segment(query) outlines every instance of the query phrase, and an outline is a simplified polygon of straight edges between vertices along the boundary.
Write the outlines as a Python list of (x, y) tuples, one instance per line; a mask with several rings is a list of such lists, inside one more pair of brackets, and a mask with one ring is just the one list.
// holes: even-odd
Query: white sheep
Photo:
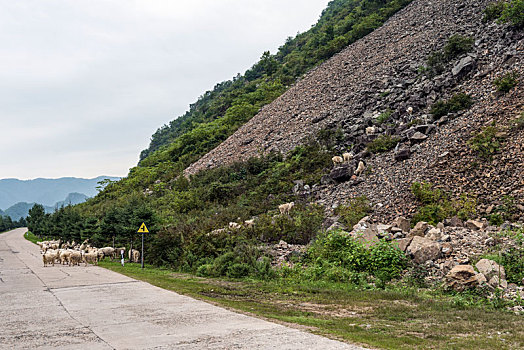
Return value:
[(249, 220), (245, 220), (244, 223), (245, 227), (248, 228), (252, 228), (254, 225), (255, 219), (251, 219)]
[(130, 251), (129, 249), (129, 260), (136, 263), (140, 262), (140, 251), (139, 251), (135, 249), (131, 249)]
[(353, 154), (349, 152), (344, 152), (342, 156), (343, 156), (343, 160), (346, 164), (347, 163), (353, 158)]
[(121, 258), (121, 252), (123, 249), (124, 253), (124, 257), (125, 255), (126, 248), (125, 247), (115, 248), (113, 255), (114, 253), (114, 258)]
[(54, 254), (48, 253), (43, 253), (42, 255), (44, 267), (45, 267), (49, 264), (52, 264), (54, 267), (55, 262), (55, 258)]
[(100, 248), (98, 251), (99, 260), (103, 259), (105, 257), (110, 257), (112, 261), (115, 249), (111, 247), (102, 247), (104, 248)]
[(82, 260), (82, 253), (79, 251), (72, 251), (69, 257), (69, 266), (79, 265)]
[(344, 160), (343, 159), (342, 157), (338, 156), (333, 156), (332, 159), (333, 165), (336, 166), (338, 165), (336, 164), (342, 164)]
[(409, 106), (411, 107), (408, 107), (406, 111), (407, 111), (407, 113), (411, 116), (413, 112), (413, 107)]
[(242, 226), (239, 224), (235, 222), (229, 222), (229, 228), (235, 230), (237, 230), (241, 228)]
[(59, 260), (60, 258), (60, 262), (63, 266), (64, 263), (69, 263), (69, 258), (71, 254), (72, 251), (70, 250), (62, 250), (61, 252), (60, 250)]
[(288, 202), (290, 203), (285, 203), (278, 206), (279, 210), (282, 215), (286, 214), (290, 215), (289, 214), (291, 210), (294, 206), (294, 202)]
[(365, 165), (363, 161), (359, 161), (359, 163), (355, 172), (356, 177), (357, 176), (360, 176), (365, 169)]
[(371, 135), (375, 134), (376, 130), (377, 129), (373, 126), (369, 126), (371, 127), (367, 127), (365, 130), (366, 135)]
[(97, 252), (92, 252), (90, 253), (85, 253), (83, 256), (83, 261), (85, 264), (86, 267), (88, 263), (92, 263), (93, 264), (98, 265), (98, 256)]

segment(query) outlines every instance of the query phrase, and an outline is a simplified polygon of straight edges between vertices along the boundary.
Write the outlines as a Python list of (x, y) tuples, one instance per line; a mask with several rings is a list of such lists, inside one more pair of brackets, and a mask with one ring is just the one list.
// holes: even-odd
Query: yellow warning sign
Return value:
[(143, 222), (137, 232), (140, 233), (149, 233), (149, 231), (144, 222)]

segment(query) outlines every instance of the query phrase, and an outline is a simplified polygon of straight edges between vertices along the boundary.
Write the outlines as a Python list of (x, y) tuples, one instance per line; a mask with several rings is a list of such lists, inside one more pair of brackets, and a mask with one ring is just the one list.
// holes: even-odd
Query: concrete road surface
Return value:
[(230, 311), (138, 281), (96, 266), (52, 266), (44, 268), (39, 248), (23, 238), (24, 228), (0, 234), (0, 349), (239, 349), (363, 349), (354, 346)]

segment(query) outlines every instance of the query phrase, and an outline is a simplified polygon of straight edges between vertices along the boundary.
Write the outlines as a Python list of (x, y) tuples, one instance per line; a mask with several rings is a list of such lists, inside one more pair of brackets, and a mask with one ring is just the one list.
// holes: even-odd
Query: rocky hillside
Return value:
[[(516, 76), (524, 77), (523, 57), (524, 31), (491, 21), (483, 21), (484, 10), (491, 1), (449, 0), (434, 2), (416, 0), (394, 16), (384, 25), (312, 71), (287, 92), (265, 108), (218, 147), (185, 170), (187, 175), (194, 174), (200, 170), (247, 159), (273, 150), (287, 152), (321, 129), (342, 129), (346, 140), (338, 146), (341, 152), (351, 149), (357, 161), (364, 160), (367, 169), (358, 179), (332, 184), (327, 181), (313, 193), (322, 204), (330, 208), (349, 198), (365, 194), (371, 199), (379, 216), (390, 218), (397, 215), (411, 215), (416, 208), (409, 188), (414, 181), (429, 181), (455, 194), (476, 193), (482, 211), (487, 211), (506, 196), (524, 200), (524, 178), (521, 171), (524, 160), (524, 128), (513, 127), (513, 122), (523, 110), (524, 99), (521, 81), (507, 93), (497, 92), (492, 81), (508, 72), (516, 72)], [(486, 159), (480, 157), (467, 142), (494, 122), (501, 147)], [(471, 48), (442, 62), (440, 69), (433, 71), (428, 58), (443, 50), (453, 35), (473, 39)], [(472, 108), (439, 116), (432, 108), (437, 101), (449, 99), (457, 93), (465, 93), (472, 97)], [(385, 135), (400, 139), (396, 149), (378, 155), (370, 154), (368, 144)], [(379, 115), (388, 114), (385, 122), (379, 123)]]

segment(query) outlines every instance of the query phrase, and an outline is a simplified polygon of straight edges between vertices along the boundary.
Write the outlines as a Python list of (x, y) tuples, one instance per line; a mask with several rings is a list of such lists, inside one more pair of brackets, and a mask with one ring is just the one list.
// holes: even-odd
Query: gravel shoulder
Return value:
[(153, 286), (96, 266), (57, 266), (44, 268), (38, 247), (22, 238), (26, 229), (17, 229), (0, 235), (0, 337), (0, 348), (25, 349), (204, 349), (364, 349), (357, 346), (347, 344), (237, 313)]

